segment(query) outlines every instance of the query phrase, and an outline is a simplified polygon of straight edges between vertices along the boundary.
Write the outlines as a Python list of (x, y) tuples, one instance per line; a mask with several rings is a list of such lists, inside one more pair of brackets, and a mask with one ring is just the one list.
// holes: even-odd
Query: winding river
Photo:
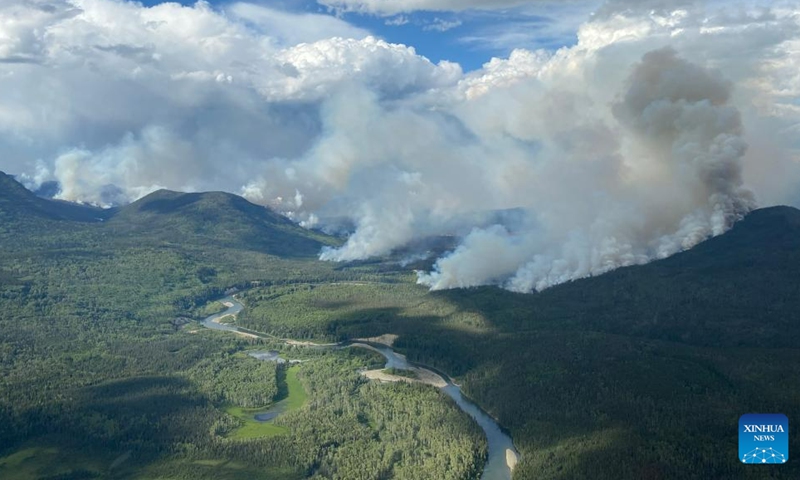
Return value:
[(230, 316), (235, 316), (243, 310), (244, 305), (232, 296), (230, 296), (218, 301), (227, 307), (227, 309), (219, 313), (210, 316), (204, 319), (202, 323), (205, 327), (216, 330), (228, 331), (236, 333), (240, 333), (240, 329), (237, 327), (221, 323), (221, 320)]
[[(345, 344), (326, 345), (327, 348), (338, 348), (352, 346), (371, 349), (383, 355), (386, 360), (385, 368), (393, 368), (401, 370), (413, 370), (422, 375), (423, 381), (439, 388), (456, 402), (459, 408), (475, 420), (485, 433), (488, 444), (488, 456), (481, 479), (486, 480), (510, 480), (519, 455), (510, 436), (500, 427), (494, 419), (479, 407), (463, 396), (460, 387), (454, 384), (450, 378), (406, 360), (405, 356), (396, 352), (390, 346), (369, 342), (352, 341)], [(252, 337), (264, 335), (220, 322), (223, 318), (237, 315), (244, 308), (243, 304), (233, 297), (229, 296), (219, 301), (229, 308), (222, 312), (208, 317), (201, 323), (207, 328), (231, 332)]]

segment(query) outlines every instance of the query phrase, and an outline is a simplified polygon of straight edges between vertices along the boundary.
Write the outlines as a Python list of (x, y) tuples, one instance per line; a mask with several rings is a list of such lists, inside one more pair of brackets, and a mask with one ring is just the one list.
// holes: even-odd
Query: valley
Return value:
[[(332, 344), (395, 334), (392, 350), (412, 362), (449, 375), (467, 397), (506, 429), (520, 455), (513, 479), (646, 478), (759, 478), (765, 470), (775, 479), (800, 477), (795, 462), (755, 472), (736, 460), (735, 424), (742, 412), (777, 411), (798, 418), (798, 293), (800, 286), (800, 212), (787, 206), (757, 210), (725, 234), (665, 260), (576, 281), (526, 296), (491, 287), (432, 292), (416, 284), (413, 265), (401, 266), (396, 258), (336, 264), (316, 260), (321, 247), (340, 244), (340, 239), (301, 229), (262, 208), (226, 194), (183, 194), (162, 191), (96, 219), (93, 209), (41, 200), (0, 175), (0, 329), (0, 477), (5, 478), (434, 478), (477, 479), (493, 455), (484, 431), (443, 391), (410, 382), (372, 382), (358, 372), (387, 369), (385, 356), (366, 349), (314, 349), (307, 344)], [(286, 358), (302, 360), (295, 377), (307, 396), (303, 406), (274, 418), (275, 431), (265, 435), (241, 418), (246, 412), (264, 411), (286, 396), (283, 367), (247, 356), (251, 350), (277, 350)], [(211, 322), (218, 328), (241, 328), (259, 338), (216, 332), (202, 326), (221, 306), (205, 307), (234, 287), (245, 306), (232, 324)]]
[[(359, 372), (371, 380), (382, 382), (407, 382), (427, 385), (440, 389), (453, 399), (458, 407), (472, 418), (482, 429), (487, 438), (488, 448), (488, 458), (480, 476), (481, 480), (511, 480), (514, 466), (518, 463), (518, 454), (511, 439), (491, 417), (463, 396), (459, 387), (449, 379), (423, 367), (409, 363), (404, 356), (393, 351), (390, 345), (355, 340), (332, 345), (308, 344), (308, 348), (338, 349), (356, 347), (378, 352), (386, 359), (385, 370), (367, 370)], [(205, 327), (255, 338), (265, 335), (250, 331), (241, 331), (235, 326), (219, 324), (220, 319), (229, 316), (235, 317), (246, 308), (234, 297), (227, 297), (219, 301), (228, 307), (225, 311), (208, 317), (202, 322)], [(279, 403), (271, 411), (276, 415), (269, 420), (276, 418), (285, 411)], [(277, 339), (288, 344), (298, 344), (297, 340), (287, 339)], [(386, 370), (397, 370), (395, 374), (386, 374)], [(380, 336), (394, 339), (394, 335), (389, 334)], [(296, 376), (295, 366), (288, 370)], [(259, 415), (252, 411), (251, 415)]]

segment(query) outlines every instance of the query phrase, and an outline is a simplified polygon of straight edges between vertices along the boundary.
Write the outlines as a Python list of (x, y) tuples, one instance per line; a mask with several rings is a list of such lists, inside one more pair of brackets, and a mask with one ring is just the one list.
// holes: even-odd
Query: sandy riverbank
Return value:
[(362, 338), (356, 338), (352, 341), (359, 342), (367, 342), (380, 344), (385, 345), (389, 347), (393, 347), (394, 343), (400, 337), (395, 334), (384, 334), (376, 337)]

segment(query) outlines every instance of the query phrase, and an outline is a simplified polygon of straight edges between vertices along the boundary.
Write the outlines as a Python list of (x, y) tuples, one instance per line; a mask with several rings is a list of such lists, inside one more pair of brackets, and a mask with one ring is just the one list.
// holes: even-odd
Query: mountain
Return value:
[(57, 226), (75, 227), (72, 222), (104, 223), (96, 233), (102, 233), (107, 240), (109, 234), (117, 243), (165, 242), (176, 244), (184, 243), (191, 237), (191, 244), (249, 249), (284, 257), (305, 257), (317, 255), (324, 246), (337, 244), (338, 240), (320, 233), (307, 230), (298, 226), (285, 217), (267, 208), (249, 202), (241, 197), (224, 192), (188, 193), (159, 190), (123, 207), (106, 209), (38, 197), (10, 176), (0, 172), (0, 217), (8, 228), (26, 228), (44, 232)]
[(221, 192), (195, 193), (183, 193), (166, 190), (159, 190), (119, 209), (106, 226), (123, 235), (144, 235), (176, 243), (185, 242), (190, 235), (195, 243), (225, 246), (246, 249), (254, 249), (279, 256), (316, 256), (323, 246), (335, 244), (336, 240), (323, 234), (313, 232), (298, 226), (287, 218), (265, 207), (254, 204), (237, 195)]
[(800, 341), (800, 312), (797, 295), (800, 284), (800, 210), (791, 207), (779, 206), (754, 211), (724, 234), (710, 239), (685, 252), (645, 265), (620, 269), (598, 277), (575, 282), (543, 292), (531, 299), (534, 309), (551, 309), (558, 304), (566, 304), (559, 322), (592, 328), (600, 331), (662, 339), (703, 346), (725, 346), (795, 347)]
[[(416, 333), (413, 326), (397, 341), (408, 357), (460, 376), (465, 391), (510, 430), (523, 458), (515, 474), (520, 478), (572, 479), (577, 478), (700, 478), (800, 478), (798, 463), (757, 472), (742, 466), (736, 450), (738, 417), (748, 412), (781, 413), (800, 419), (800, 210), (780, 206), (755, 210), (726, 233), (666, 259), (560, 285), (535, 294), (523, 295), (487, 288), (436, 293), (458, 304), (460, 311), (479, 315), (490, 328), (489, 333), (472, 333), (442, 326)], [(790, 438), (790, 451), (800, 449), (800, 437)]]
[(60, 192), (61, 188), (60, 183), (56, 181), (46, 181), (41, 184), (33, 193), (38, 196), (44, 198), (52, 199)]
[(40, 198), (28, 190), (11, 176), (0, 171), (0, 217), (7, 221), (13, 219), (17, 220), (30, 216), (52, 220), (65, 220), (83, 222), (98, 222), (108, 217), (111, 212), (100, 208), (68, 202)]

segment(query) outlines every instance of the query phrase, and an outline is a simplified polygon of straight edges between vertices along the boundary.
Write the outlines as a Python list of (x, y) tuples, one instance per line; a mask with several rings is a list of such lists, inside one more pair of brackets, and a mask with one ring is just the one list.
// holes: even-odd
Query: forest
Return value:
[[(743, 412), (781, 412), (795, 419), (800, 413), (797, 387), (800, 383), (800, 308), (800, 210), (781, 207), (756, 211), (726, 234), (669, 259), (566, 284), (535, 294), (516, 294), (491, 287), (430, 293), (413, 284), (413, 276), (401, 277), (394, 283), (300, 284), (254, 288), (241, 295), (249, 305), (240, 323), (282, 335), (336, 340), (392, 333), (401, 335), (394, 346), (413, 360), (454, 375), (469, 395), (510, 430), (522, 457), (514, 478), (762, 478), (764, 471), (747, 470), (737, 460), (736, 424)], [(794, 478), (800, 475), (793, 464), (767, 468), (770, 478)], [(799, 447), (795, 436), (789, 448)]]
[[(264, 210), (228, 196), (182, 198), (163, 191), (100, 223), (65, 218), (62, 206), (45, 204), (9, 183), (0, 192), (0, 398), (0, 478), (173, 478), (177, 479), (216, 478), (478, 478), (487, 451), (480, 429), (446, 395), (430, 387), (401, 384), (370, 384), (357, 369), (381, 366), (379, 355), (354, 349), (321, 352), (202, 329), (196, 321), (221, 307), (212, 301), (231, 288), (247, 288), (254, 284), (284, 285), (302, 282), (375, 280), (379, 274), (360, 267), (342, 271), (314, 260), (304, 248), (337, 240), (306, 232)], [(289, 380), (300, 393), (294, 406), (265, 427), (247, 430), (252, 416), (231, 414), (268, 408), (287, 400)], [(304, 362), (294, 367), (256, 360), (245, 353), (252, 350), (277, 349)], [(223, 217), (242, 236), (216, 236), (205, 225)], [(294, 236), (299, 247), (291, 254), (285, 249)], [(242, 237), (265, 233), (257, 243)]]
[[(726, 234), (666, 260), (619, 270), (524, 296), (492, 287), (431, 293), (416, 284), (413, 272), (392, 258), (345, 264), (318, 263), (313, 253), (341, 240), (302, 230), (226, 195), (199, 196), (160, 192), (93, 222), (90, 214), (51, 206), (6, 185), (0, 192), (0, 470), (1, 478), (479, 478), (487, 447), (478, 427), (438, 390), (420, 385), (370, 383), (357, 374), (360, 369), (382, 367), (377, 355), (352, 349), (321, 351), (205, 330), (196, 322), (220, 306), (212, 303), (234, 287), (246, 306), (236, 324), (283, 338), (335, 341), (393, 333), (399, 335), (394, 347), (413, 360), (451, 375), (465, 393), (508, 429), (522, 455), (513, 478), (575, 479), (584, 478), (800, 478), (797, 462), (755, 470), (737, 462), (735, 429), (741, 413), (776, 412), (799, 418), (800, 212), (786, 207), (756, 211)], [(273, 405), (288, 396), (286, 367), (247, 357), (252, 350), (277, 349), (286, 358), (304, 360), (293, 374), (306, 396), (301, 406), (278, 417), (263, 436), (241, 434), (249, 426), (236, 412)], [(796, 435), (790, 439), (793, 452), (799, 447)]]

